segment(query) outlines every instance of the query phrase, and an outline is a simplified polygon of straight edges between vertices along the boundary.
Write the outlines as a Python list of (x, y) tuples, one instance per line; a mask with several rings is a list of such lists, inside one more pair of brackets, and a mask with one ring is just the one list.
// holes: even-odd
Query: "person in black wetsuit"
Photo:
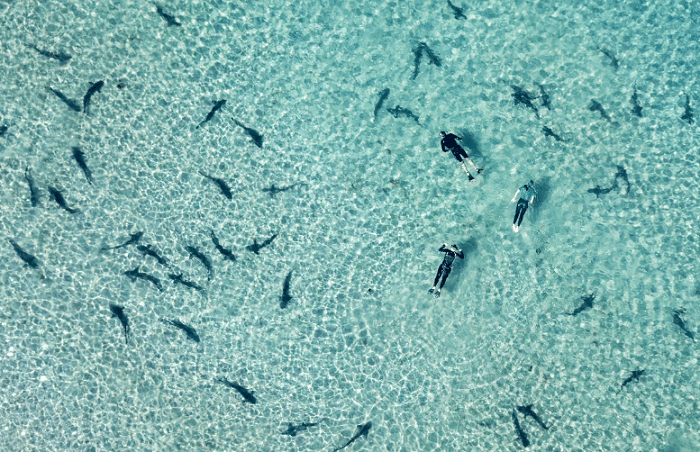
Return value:
[[(445, 242), (439, 250), (439, 252), (444, 252), (445, 254), (443, 261), (438, 270), (435, 278), (433, 287), (427, 293), (434, 293), (435, 298), (439, 298), (441, 290), (445, 283), (451, 271), (452, 264), (456, 256), (463, 260), (464, 256), (461, 249), (460, 249), (454, 244), (449, 247)], [(440, 287), (436, 289), (438, 282), (442, 276)]]
[(515, 202), (517, 197), (517, 202), (515, 214), (513, 222), (513, 231), (517, 234), (519, 227), (523, 220), (524, 214), (529, 206), (529, 205), (533, 203), (535, 198), (536, 192), (534, 188), (534, 183), (531, 179), (528, 183), (518, 189), (515, 194), (511, 202)]
[(463, 148), (456, 142), (463, 139), (451, 133), (448, 134), (442, 130), (440, 133), (441, 138), (441, 147), (443, 152), (451, 151), (454, 156), (460, 163), (462, 168), (468, 176), (470, 182), (474, 182), (476, 180), (469, 171), (463, 159), (473, 166), (476, 170), (477, 174), (483, 173), (483, 168), (478, 168), (470, 158)]

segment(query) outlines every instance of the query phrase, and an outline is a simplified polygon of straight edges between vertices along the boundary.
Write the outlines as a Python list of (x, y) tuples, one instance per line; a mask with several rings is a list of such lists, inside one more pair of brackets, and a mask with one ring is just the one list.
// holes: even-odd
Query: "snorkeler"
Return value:
[(451, 151), (454, 156), (460, 163), (462, 168), (468, 176), (470, 182), (474, 182), (476, 180), (469, 171), (463, 160), (464, 159), (476, 169), (477, 174), (481, 174), (483, 172), (483, 168), (478, 168), (470, 158), (465, 151), (456, 141), (463, 139), (451, 133), (448, 134), (442, 130), (440, 133), (441, 139), (441, 147), (443, 152)]
[[(452, 245), (448, 248), (447, 242), (440, 247), (439, 252), (445, 252), (444, 259), (439, 268), (436, 275), (433, 287), (427, 293), (434, 293), (435, 298), (440, 298), (440, 292), (446, 281), (451, 271), (452, 264), (456, 256), (463, 260), (464, 256), (461, 249), (458, 249), (457, 245)], [(442, 275), (442, 281), (439, 288), (435, 291), (436, 287)]]
[(517, 190), (511, 202), (515, 202), (519, 194), (520, 194), (516, 208), (512, 229), (516, 234), (522, 221), (525, 213), (529, 205), (533, 203), (536, 195), (536, 192), (534, 188), (534, 183), (531, 179), (529, 182)]

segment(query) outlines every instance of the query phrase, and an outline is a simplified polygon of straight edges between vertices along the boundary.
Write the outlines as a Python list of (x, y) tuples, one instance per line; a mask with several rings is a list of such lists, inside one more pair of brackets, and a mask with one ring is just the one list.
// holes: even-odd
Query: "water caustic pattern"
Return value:
[[(1, 4), (0, 93), (0, 319), (3, 343), (0, 365), (0, 429), (5, 450), (417, 451), (490, 450), (594, 451), (695, 451), (700, 443), (698, 365), (697, 192), (697, 42), (695, 3), (412, 2), (276, 2), (254, 5), (243, 2), (13, 2)], [(456, 134), (475, 165), (486, 169), (472, 185), (451, 155), (440, 151), (440, 130)], [(513, 192), (532, 178), (538, 194), (516, 235), (510, 229)], [(446, 242), (462, 249), (438, 300), (428, 294)]]

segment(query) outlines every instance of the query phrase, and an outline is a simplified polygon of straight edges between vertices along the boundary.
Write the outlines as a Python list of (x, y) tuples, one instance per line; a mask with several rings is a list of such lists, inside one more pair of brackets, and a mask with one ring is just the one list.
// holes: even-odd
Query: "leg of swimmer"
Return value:
[(522, 221), (522, 215), (524, 212), (522, 208), (522, 205), (520, 200), (519, 200), (517, 205), (512, 227), (514, 232), (516, 233), (519, 231), (519, 227)]
[(518, 222), (518, 226), (520, 226), (523, 220), (524, 216), (525, 213), (528, 207), (528, 204), (526, 203), (522, 206), (520, 217)]
[(470, 181), (474, 180), (474, 178), (470, 173), (467, 168), (467, 167), (463, 161), (460, 161), (460, 165), (467, 175)]
[(483, 168), (479, 168), (469, 157), (466, 157), (467, 162), (477, 171), (477, 174), (479, 174), (483, 172)]
[(431, 289), (429, 289), (428, 293), (433, 293), (435, 289), (436, 288), (442, 274), (442, 270), (443, 270), (442, 264), (441, 264), (437, 272), (437, 274), (434, 281), (433, 286)]
[(442, 289), (451, 271), (451, 268), (449, 267), (444, 270), (442, 280), (440, 286), (440, 290)]
[(436, 277), (435, 277), (433, 286), (437, 286), (438, 282), (439, 282), (440, 278), (443, 274), (443, 265), (441, 264), (437, 272)]
[(451, 267), (447, 267), (443, 270), (443, 274), (442, 281), (440, 285), (440, 286), (435, 293), (435, 298), (439, 298), (440, 296), (441, 290), (445, 284), (446, 280), (450, 273), (451, 269)]

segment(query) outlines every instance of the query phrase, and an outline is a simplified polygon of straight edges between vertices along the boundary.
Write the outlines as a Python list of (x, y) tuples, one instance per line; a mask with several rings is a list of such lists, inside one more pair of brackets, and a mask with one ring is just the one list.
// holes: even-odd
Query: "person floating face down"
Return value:
[(525, 213), (527, 209), (534, 201), (536, 193), (534, 187), (534, 183), (531, 179), (529, 182), (517, 190), (511, 202), (517, 201), (516, 209), (512, 227), (514, 232), (517, 233), (522, 222)]
[[(463, 260), (464, 256), (461, 249), (458, 249), (457, 245), (454, 244), (449, 247), (445, 242), (438, 251), (445, 253), (444, 259), (439, 268), (436, 275), (433, 286), (427, 293), (434, 293), (435, 298), (439, 298), (441, 290), (445, 283), (451, 271), (452, 264), (456, 256)], [(442, 280), (440, 286), (436, 289), (438, 282), (442, 276)]]
[(451, 151), (455, 158), (459, 161), (462, 168), (468, 176), (470, 182), (474, 182), (476, 180), (469, 171), (464, 161), (465, 160), (472, 166), (473, 166), (478, 174), (483, 173), (483, 168), (478, 168), (470, 158), (465, 151), (456, 141), (463, 139), (451, 133), (448, 134), (442, 130), (440, 133), (441, 138), (441, 147), (443, 152)]

